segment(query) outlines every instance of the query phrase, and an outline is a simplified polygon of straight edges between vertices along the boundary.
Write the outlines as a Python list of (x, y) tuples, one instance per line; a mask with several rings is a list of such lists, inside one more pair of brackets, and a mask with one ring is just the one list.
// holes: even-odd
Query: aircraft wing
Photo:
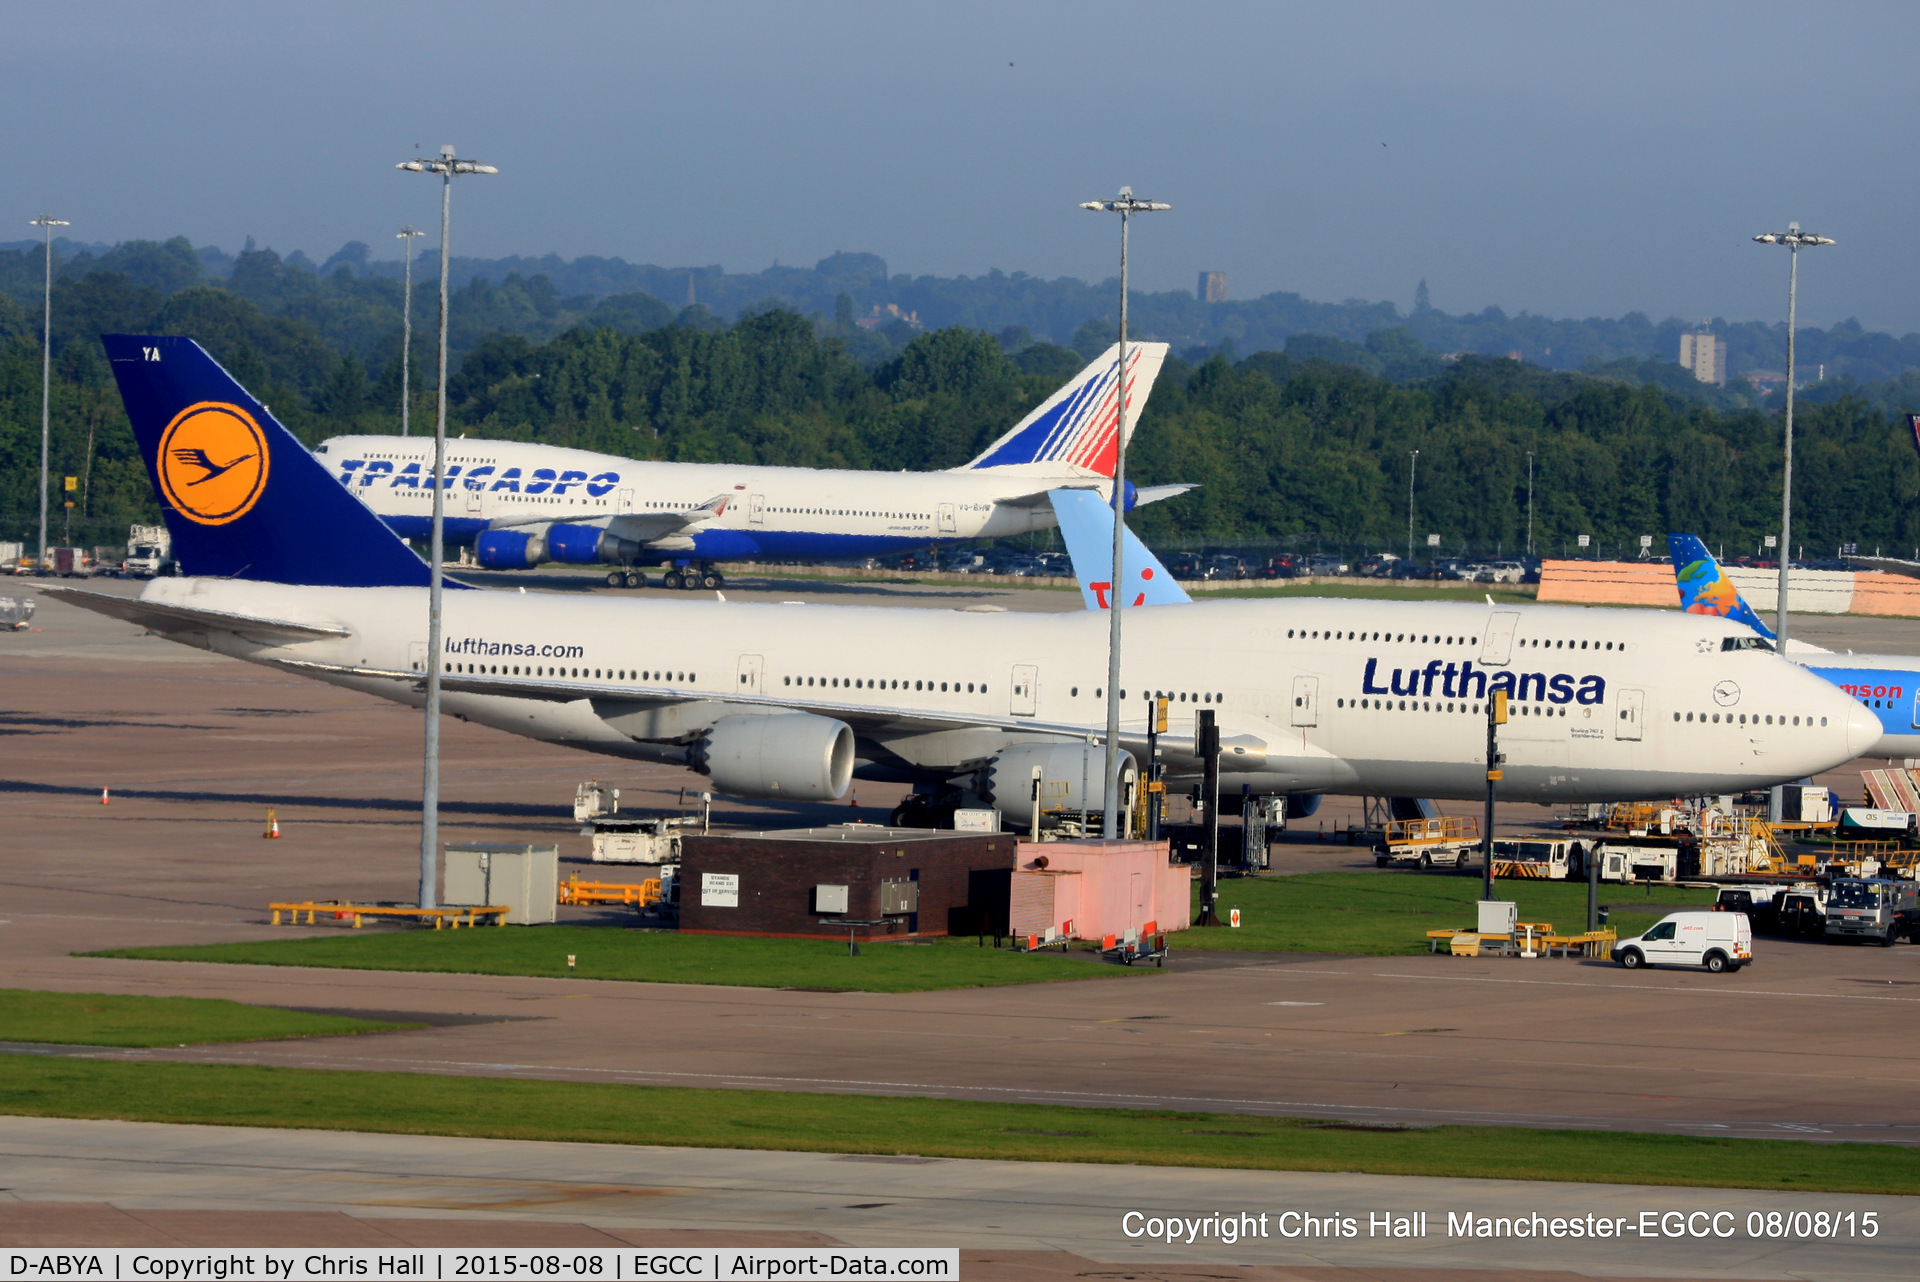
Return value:
[(213, 630), (231, 632), (251, 640), (270, 642), (304, 641), (352, 635), (345, 626), (271, 619), (169, 603), (153, 602), (54, 585), (43, 585), (38, 591), (50, 593), (78, 607), (136, 624), (163, 635)]
[(621, 513), (610, 517), (603, 514), (582, 514), (572, 517), (525, 516), (490, 520), (487, 529), (501, 529), (558, 524), (592, 525), (607, 529), (617, 538), (636, 543), (645, 544), (669, 537), (721, 517), (737, 496), (725, 492), (690, 510), (648, 513)]

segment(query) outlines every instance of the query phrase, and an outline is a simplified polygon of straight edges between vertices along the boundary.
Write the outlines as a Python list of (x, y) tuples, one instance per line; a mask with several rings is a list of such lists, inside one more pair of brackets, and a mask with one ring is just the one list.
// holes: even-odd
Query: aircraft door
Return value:
[(1296, 727), (1317, 727), (1318, 691), (1318, 678), (1313, 676), (1299, 676), (1294, 678), (1292, 688), (1293, 695), (1291, 724)]
[(937, 507), (938, 530), (942, 533), (957, 533), (957, 527), (955, 505), (951, 503), (941, 503)]
[(1644, 711), (1644, 691), (1623, 688), (1619, 692), (1614, 737), (1618, 740), (1637, 741), (1642, 738), (1641, 724)]
[(1036, 665), (1020, 664), (1013, 666), (1010, 685), (1010, 714), (1018, 716), (1033, 716), (1037, 714), (1037, 699), (1038, 669)]
[(423, 641), (409, 642), (409, 666), (411, 670), (422, 672), (426, 671), (427, 642)]
[(737, 692), (743, 694), (760, 694), (763, 690), (763, 680), (764, 660), (762, 655), (740, 655), (738, 663), (738, 675)]
[(1510, 662), (1511, 652), (1519, 617), (1518, 612), (1495, 612), (1489, 618), (1479, 661), (1485, 666), (1505, 666)]
[(465, 511), (470, 516), (476, 516), (481, 512), (482, 492), (480, 487), (476, 485), (465, 488)]
[(748, 502), (749, 523), (755, 525), (765, 525), (766, 503), (764, 494), (750, 494)]
[(621, 513), (629, 513), (633, 511), (633, 499), (634, 491), (630, 488), (618, 490), (616, 510)]

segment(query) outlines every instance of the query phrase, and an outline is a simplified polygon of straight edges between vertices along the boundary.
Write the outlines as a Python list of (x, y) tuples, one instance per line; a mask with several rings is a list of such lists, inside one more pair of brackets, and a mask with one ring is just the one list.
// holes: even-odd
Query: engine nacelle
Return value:
[(475, 538), (475, 559), (481, 567), (491, 569), (528, 569), (545, 562), (547, 558), (547, 526), (522, 529), (485, 530)]
[(549, 527), (546, 533), (546, 553), (553, 561), (571, 564), (592, 564), (599, 563), (624, 564), (633, 561), (641, 549), (639, 544), (616, 537), (602, 527), (561, 522)]
[(850, 787), (856, 742), (851, 727), (840, 721), (803, 712), (766, 715), (734, 715), (720, 718), (694, 746), (689, 759), (694, 769), (708, 775), (720, 790), (740, 797), (832, 800), (843, 796)]
[[(1042, 814), (1058, 811), (1102, 811), (1105, 806), (1105, 748), (1085, 743), (1017, 744), (999, 753), (980, 774), (977, 791), (1015, 825), (1029, 826), (1033, 823), (1034, 771), (1038, 767), (1042, 786), (1040, 798)], [(1123, 801), (1131, 803), (1137, 783), (1137, 767), (1131, 754), (1123, 751), (1120, 756)]]

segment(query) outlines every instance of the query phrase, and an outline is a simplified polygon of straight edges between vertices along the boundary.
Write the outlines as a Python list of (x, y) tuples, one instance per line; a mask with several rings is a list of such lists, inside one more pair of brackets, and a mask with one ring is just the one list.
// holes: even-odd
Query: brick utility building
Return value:
[(883, 939), (963, 934), (1006, 934), (1010, 880), (1019, 855), (1013, 835), (851, 825), (724, 835), (683, 836), (680, 872), (680, 929), (687, 933), (833, 939)]

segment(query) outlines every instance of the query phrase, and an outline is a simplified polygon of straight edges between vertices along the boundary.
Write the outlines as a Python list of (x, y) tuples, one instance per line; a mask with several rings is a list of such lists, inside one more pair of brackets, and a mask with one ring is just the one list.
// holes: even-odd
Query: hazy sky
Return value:
[(1176, 207), (1135, 224), (1135, 280), (1142, 288), (1190, 288), (1200, 268), (1227, 271), (1234, 298), (1285, 288), (1316, 299), (1390, 299), (1407, 308), (1422, 276), (1438, 308), (1581, 315), (1784, 318), (1787, 253), (1749, 240), (1794, 218), (1841, 243), (1806, 256), (1801, 316), (1815, 325), (1855, 316), (1872, 329), (1920, 330), (1915, 244), (1920, 4), (1032, 4), (390, 4), (73, 3), (8, 8), (0, 70), (18, 234), (42, 208), (73, 220), (76, 239), (187, 236), (235, 250), (245, 238), (322, 257), (355, 238), (392, 257), (399, 223), (437, 227), (438, 182), (391, 166), (448, 141), (503, 170), (455, 190), (454, 252), (600, 254), (668, 265), (719, 263), (736, 272), (858, 249), (883, 254), (894, 272), (976, 275), (990, 268), (1099, 279), (1114, 272), (1116, 220), (1074, 208), (1123, 184)]

